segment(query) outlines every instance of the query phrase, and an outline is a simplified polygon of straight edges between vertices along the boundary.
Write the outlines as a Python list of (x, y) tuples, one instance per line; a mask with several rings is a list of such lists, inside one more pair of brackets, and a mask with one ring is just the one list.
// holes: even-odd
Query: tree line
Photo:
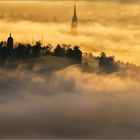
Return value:
[[(7, 47), (6, 44), (7, 43), (1, 42), (0, 45), (0, 62), (5, 62), (5, 60), (12, 60), (10, 59), (18, 60), (31, 58), (35, 58), (41, 56), (46, 56), (48, 55), (60, 57), (67, 57), (75, 60), (75, 62), (80, 63), (82, 62), (82, 52), (79, 47), (80, 46), (76, 46), (72, 47), (69, 45), (61, 44), (63, 45), (58, 44), (54, 49), (53, 46), (50, 44), (49, 44), (46, 46), (42, 47), (42, 45), (40, 41), (37, 41), (35, 44), (35, 45), (19, 43), (16, 45), (15, 46), (12, 50)], [(103, 51), (100, 56), (95, 57), (95, 58), (99, 65), (100, 71), (111, 72), (115, 71), (118, 69), (118, 65), (115, 61), (114, 56), (106, 56), (106, 55)]]
[(11, 50), (9, 49), (8, 48), (4, 42), (1, 42), (0, 45), (0, 58), (1, 60), (5, 60), (10, 57), (11, 58), (19, 59), (23, 59), (31, 57), (36, 57), (48, 55), (56, 56), (61, 57), (63, 56), (68, 57), (74, 59), (79, 62), (83, 61), (82, 60), (82, 52), (79, 47), (80, 46), (74, 46), (73, 48), (66, 46), (68, 45), (63, 46), (65, 45), (61, 46), (59, 43), (53, 50), (53, 46), (50, 44), (46, 45), (48, 46), (41, 47), (42, 45), (40, 41), (37, 41), (35, 44), (35, 45), (19, 43), (15, 46), (15, 48)]

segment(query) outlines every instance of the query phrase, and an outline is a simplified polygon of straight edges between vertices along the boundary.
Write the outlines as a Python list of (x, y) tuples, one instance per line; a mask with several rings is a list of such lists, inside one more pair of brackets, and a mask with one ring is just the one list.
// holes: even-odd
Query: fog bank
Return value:
[[(0, 70), (0, 123), (1, 121), (0, 130), (0, 138), (140, 138), (139, 128), (140, 130), (140, 113), (139, 109), (140, 101), (139, 103), (140, 94), (140, 79), (135, 71), (129, 68), (127, 72), (120, 71), (110, 74), (98, 74), (94, 72), (90, 73), (88, 72), (83, 72), (82, 68), (78, 65), (73, 65), (67, 66), (63, 58), (64, 67), (60, 67), (61, 63), (58, 58), (54, 58), (53, 62), (58, 62), (47, 66), (49, 62), (44, 60), (42, 65), (41, 61), (38, 61), (32, 65), (32, 70), (29, 70), (24, 63), (16, 69), (10, 70)], [(52, 65), (54, 69), (49, 69)]]

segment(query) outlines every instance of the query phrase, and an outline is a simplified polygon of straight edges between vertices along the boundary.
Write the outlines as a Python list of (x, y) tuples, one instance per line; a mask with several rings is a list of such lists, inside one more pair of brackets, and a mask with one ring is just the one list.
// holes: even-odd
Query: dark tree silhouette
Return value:
[(99, 62), (99, 66), (100, 70), (106, 72), (110, 72), (117, 71), (118, 67), (117, 64), (114, 59), (114, 56), (109, 56), (108, 58), (104, 52), (101, 52), (101, 53), (100, 57), (97, 57), (97, 58)]
[(68, 48), (66, 52), (66, 55), (69, 57), (79, 61), (82, 61), (82, 53), (79, 48), (80, 47), (76, 46), (72, 49), (73, 48)]
[(40, 54), (41, 46), (41, 42), (39, 41), (38, 40), (34, 46), (33, 46), (32, 50), (32, 54), (30, 54), (34, 57), (38, 57)]
[(54, 50), (54, 55), (57, 56), (64, 56), (65, 54), (65, 49), (63, 48), (58, 44)]
[(3, 43), (5, 42), (1, 41), (0, 44), (0, 50), (3, 46)]
[(28, 44), (23, 44), (19, 43), (18, 45), (14, 50), (14, 56), (19, 59), (19, 58), (23, 58), (21, 59), (25, 58), (23, 59), (28, 58), (30, 50), (31, 49), (28, 49), (32, 47)]
[(77, 45), (76, 47), (75, 45), (74, 50), (74, 55), (75, 59), (79, 60), (80, 62), (82, 59), (82, 53)]
[(48, 45), (42, 48), (44, 56), (45, 55), (51, 55), (53, 53), (51, 52), (53, 47), (51, 44), (48, 44)]

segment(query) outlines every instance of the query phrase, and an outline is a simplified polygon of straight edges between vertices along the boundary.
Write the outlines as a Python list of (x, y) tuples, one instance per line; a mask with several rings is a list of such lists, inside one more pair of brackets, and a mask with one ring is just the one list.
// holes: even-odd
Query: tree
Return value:
[(38, 40), (34, 46), (33, 45), (32, 52), (32, 56), (34, 57), (38, 57), (40, 54), (41, 46), (41, 42), (39, 41)]
[(72, 49), (73, 48), (68, 48), (66, 52), (66, 55), (69, 57), (79, 61), (82, 61), (82, 53), (79, 48), (80, 47), (76, 46)]
[(102, 52), (99, 58), (98, 56), (97, 58), (99, 61), (99, 67), (101, 71), (108, 72), (112, 72), (117, 70), (118, 68), (117, 64), (114, 59), (114, 56), (109, 56), (108, 58), (104, 52)]
[(58, 44), (54, 50), (54, 55), (57, 56), (64, 56), (65, 54), (65, 49), (63, 48)]

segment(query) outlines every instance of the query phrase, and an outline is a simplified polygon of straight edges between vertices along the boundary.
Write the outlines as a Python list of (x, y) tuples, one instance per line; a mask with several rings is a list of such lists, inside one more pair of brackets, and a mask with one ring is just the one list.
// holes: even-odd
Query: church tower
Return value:
[(76, 10), (76, 5), (74, 5), (74, 11), (72, 19), (72, 28), (77, 28), (78, 24), (78, 20)]
[(10, 51), (11, 50), (13, 49), (14, 41), (11, 35), (11, 32), (10, 35), (7, 40), (7, 47)]

